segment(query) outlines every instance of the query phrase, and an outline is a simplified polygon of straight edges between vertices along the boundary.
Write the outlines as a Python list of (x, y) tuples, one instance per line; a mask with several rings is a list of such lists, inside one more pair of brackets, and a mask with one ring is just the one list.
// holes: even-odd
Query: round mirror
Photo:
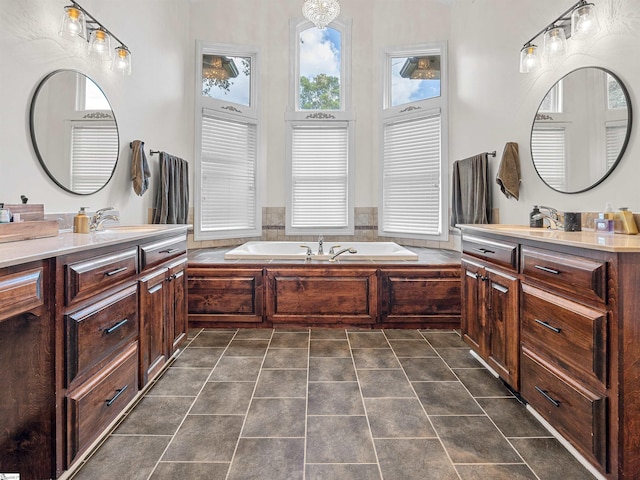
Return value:
[(93, 80), (81, 73), (69, 70), (59, 70), (47, 75), (37, 87), (32, 100), (30, 112), (30, 131), (34, 150), (42, 166), (52, 180), (63, 189), (74, 194), (85, 195), (97, 192), (109, 182), (115, 170), (119, 152), (119, 140), (117, 124), (110, 103), (101, 89)]
[(552, 189), (565, 193), (578, 193), (591, 189), (603, 181), (614, 169), (624, 154), (630, 134), (632, 119), (631, 103), (627, 90), (619, 78), (607, 70), (595, 67), (584, 67), (571, 72), (557, 82), (548, 92), (540, 104), (533, 123), (531, 134), (531, 152), (534, 165), (539, 176)]

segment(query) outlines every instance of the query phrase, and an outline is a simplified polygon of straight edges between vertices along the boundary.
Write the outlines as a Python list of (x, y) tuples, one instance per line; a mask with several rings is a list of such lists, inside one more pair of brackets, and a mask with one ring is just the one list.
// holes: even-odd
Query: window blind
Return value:
[(348, 225), (348, 124), (339, 125), (294, 125), (292, 133), (292, 157), (291, 226), (297, 228), (336, 227), (344, 227)]
[(535, 158), (535, 166), (539, 174), (550, 187), (562, 190), (565, 188), (566, 168), (565, 137), (565, 127), (549, 127), (547, 128), (534, 128), (532, 132), (531, 141), (532, 156)]
[(119, 144), (117, 127), (113, 125), (96, 125), (79, 124), (71, 126), (71, 189), (77, 193), (86, 194), (93, 193), (102, 188), (112, 175), (114, 167), (114, 160), (118, 155)]
[(201, 215), (200, 226), (202, 231), (219, 231), (250, 230), (256, 228), (257, 126), (252, 122), (231, 120), (203, 114), (202, 123), (201, 162)]
[(441, 114), (437, 114), (396, 122), (384, 123), (383, 174), (383, 228), (385, 232), (392, 232), (425, 235), (440, 234), (441, 217), (440, 192), (441, 144)]
[(606, 145), (607, 169), (611, 168), (617, 159), (626, 138), (626, 125), (614, 125), (606, 127)]

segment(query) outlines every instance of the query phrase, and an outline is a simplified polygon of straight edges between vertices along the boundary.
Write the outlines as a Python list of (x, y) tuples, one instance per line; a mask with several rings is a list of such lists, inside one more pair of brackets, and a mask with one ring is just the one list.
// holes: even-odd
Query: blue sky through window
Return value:
[(312, 27), (301, 32), (300, 37), (300, 75), (312, 79), (316, 76), (323, 73), (329, 76), (335, 76), (340, 78), (341, 56), (341, 33), (334, 29), (328, 27), (322, 30)]

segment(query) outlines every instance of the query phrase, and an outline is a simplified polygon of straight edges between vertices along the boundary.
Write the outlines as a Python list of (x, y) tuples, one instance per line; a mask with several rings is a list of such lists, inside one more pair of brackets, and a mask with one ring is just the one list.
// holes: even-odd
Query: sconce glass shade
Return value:
[(124, 75), (131, 75), (131, 54), (127, 48), (123, 46), (120, 46), (115, 49), (116, 54), (113, 58), (111, 69), (113, 71), (118, 72)]
[(589, 3), (576, 8), (572, 13), (571, 18), (571, 34), (572, 38), (579, 39), (585, 38), (594, 35), (599, 29), (599, 24), (596, 13), (595, 6)]
[(104, 61), (110, 60), (112, 55), (111, 52), (110, 35), (101, 29), (91, 31), (89, 40), (88, 49), (89, 55), (96, 57)]
[(59, 31), (59, 35), (65, 37), (78, 37), (86, 39), (86, 26), (84, 13), (79, 9), (74, 6), (65, 6), (61, 26)]
[(552, 59), (564, 55), (566, 51), (566, 35), (563, 27), (556, 26), (549, 29), (544, 33), (544, 52), (547, 58)]
[(520, 55), (520, 73), (529, 73), (534, 71), (539, 68), (541, 64), (537, 45), (527, 45), (522, 48)]
[(303, 15), (312, 22), (319, 29), (323, 29), (340, 14), (340, 5), (338, 0), (305, 0), (302, 10)]

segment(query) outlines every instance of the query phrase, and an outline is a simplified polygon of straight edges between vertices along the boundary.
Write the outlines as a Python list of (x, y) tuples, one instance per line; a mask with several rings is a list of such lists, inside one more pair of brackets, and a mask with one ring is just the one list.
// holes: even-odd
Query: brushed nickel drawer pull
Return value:
[(105, 276), (112, 276), (125, 271), (129, 268), (127, 267), (123, 267), (107, 272), (105, 272)]
[(128, 387), (128, 385), (126, 385), (120, 389), (116, 390), (116, 394), (111, 398), (112, 399), (106, 400), (106, 403), (107, 407), (111, 406), (117, 399)]
[(125, 318), (125, 319), (117, 323), (111, 327), (105, 330), (105, 334), (110, 334), (112, 333), (121, 327), (125, 325), (128, 321), (129, 320)]
[(484, 254), (495, 254), (495, 251), (490, 250), (485, 248), (475, 248), (474, 250)]
[(562, 272), (550, 268), (538, 265), (534, 265), (534, 267), (545, 272), (551, 273), (557, 275), (558, 275)]
[(560, 407), (560, 402), (549, 395), (548, 392), (544, 390), (537, 386), (535, 386), (535, 389), (542, 395), (551, 403), (556, 407)]
[(175, 248), (170, 248), (172, 249), (168, 249), (159, 251), (159, 253), (164, 253), (169, 254), (174, 253), (180, 250), (181, 249)]
[(535, 322), (555, 332), (556, 333), (561, 333), (561, 329), (556, 327), (554, 327), (549, 324), (548, 323), (538, 319), (535, 319)]

